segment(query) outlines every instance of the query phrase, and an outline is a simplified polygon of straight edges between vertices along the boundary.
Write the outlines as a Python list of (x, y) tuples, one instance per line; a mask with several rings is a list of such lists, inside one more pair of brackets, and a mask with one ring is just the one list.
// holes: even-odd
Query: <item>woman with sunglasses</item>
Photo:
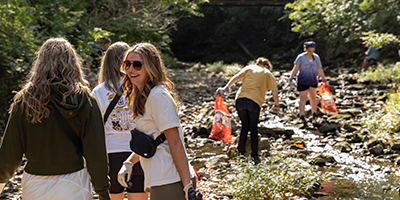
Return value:
[[(106, 139), (106, 144), (109, 161), (109, 174), (111, 185), (110, 189), (109, 189), (112, 200), (124, 200), (124, 187), (119, 184), (117, 178), (118, 172), (124, 162), (132, 152), (129, 145), (131, 138), (130, 130), (135, 127), (135, 121), (130, 118), (130, 110), (125, 99), (126, 95), (122, 89), (121, 91), (122, 79), (124, 75), (120, 70), (125, 52), (129, 49), (129, 45), (124, 42), (116, 42), (109, 47), (104, 56), (101, 63), (99, 78), (101, 84), (95, 87), (92, 93), (97, 99), (101, 112), (104, 117), (104, 124)], [(144, 192), (144, 174), (139, 162), (132, 167), (132, 173), (130, 179), (132, 186), (126, 189), (128, 200), (148, 200), (148, 193)], [(108, 108), (116, 96), (121, 96), (113, 108)], [(112, 109), (108, 116), (104, 116), (108, 109)]]
[(312, 113), (310, 117), (310, 121), (316, 119), (317, 115), (317, 104), (316, 93), (318, 85), (318, 75), (321, 77), (323, 82), (327, 82), (326, 81), (320, 58), (315, 52), (315, 41), (304, 42), (303, 46), (305, 52), (299, 54), (294, 62), (294, 66), (292, 70), (291, 74), (289, 78), (289, 85), (291, 86), (293, 85), (292, 80), (296, 74), (297, 85), (297, 89), (300, 93), (299, 112), (299, 123), (307, 123), (304, 116), (305, 110), (305, 106), (308, 96), (312, 109)]
[[(195, 172), (188, 160), (184, 144), (183, 135), (178, 116), (178, 104), (177, 95), (174, 91), (174, 84), (167, 77), (164, 64), (156, 47), (149, 43), (138, 43), (127, 51), (123, 64), (123, 70), (125, 74), (123, 81), (123, 87), (125, 91), (126, 89), (128, 102), (131, 107), (133, 117), (136, 121), (136, 129), (155, 138), (164, 132), (166, 140), (158, 146), (155, 155), (150, 158), (145, 158), (133, 153), (124, 163), (119, 173), (118, 178), (121, 185), (127, 186), (125, 176), (130, 177), (132, 165), (140, 160), (142, 166), (144, 171), (145, 181), (145, 190), (150, 192), (150, 200), (157, 200), (196, 200), (195, 185)], [(201, 199), (201, 194), (196, 196)]]

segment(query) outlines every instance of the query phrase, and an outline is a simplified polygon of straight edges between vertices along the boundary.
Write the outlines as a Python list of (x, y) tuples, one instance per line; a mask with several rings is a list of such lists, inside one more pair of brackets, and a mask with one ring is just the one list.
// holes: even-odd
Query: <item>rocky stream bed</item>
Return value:
[[(273, 104), (271, 92), (267, 92), (266, 99), (261, 111), (259, 127), (261, 160), (266, 161), (276, 156), (285, 157), (291, 157), (306, 167), (313, 165), (318, 166), (318, 173), (328, 175), (327, 181), (309, 190), (311, 196), (293, 195), (291, 199), (400, 199), (400, 141), (391, 144), (387, 144), (373, 138), (361, 122), (362, 117), (372, 114), (374, 110), (383, 109), (387, 94), (393, 91), (387, 84), (378, 84), (359, 79), (357, 69), (345, 68), (325, 70), (330, 85), (330, 89), (334, 96), (339, 114), (325, 113), (319, 110), (317, 120), (309, 121), (305, 124), (298, 123), (298, 92), (288, 85), (289, 70), (273, 70), (278, 83), (281, 108), (278, 112), (270, 110)], [(167, 71), (173, 81), (181, 100), (181, 107), (180, 118), (185, 134), (185, 140), (191, 162), (201, 176), (197, 187), (207, 200), (226, 199), (233, 199), (224, 190), (224, 186), (233, 181), (236, 177), (227, 175), (228, 168), (237, 167), (236, 150), (236, 138), (240, 131), (240, 121), (234, 107), (234, 96), (241, 83), (235, 84), (229, 93), (223, 97), (231, 113), (232, 123), (232, 145), (227, 144), (220, 141), (208, 138), (214, 118), (213, 106), (216, 89), (226, 84), (230, 77), (222, 73), (212, 73), (204, 69), (200, 69), (195, 66), (187, 70), (179, 69)], [(21, 199), (21, 193), (20, 182), (23, 170), (22, 165), (7, 185), (0, 199)], [(306, 118), (310, 115), (311, 107), (306, 104)], [(400, 133), (393, 136), (400, 138)]]

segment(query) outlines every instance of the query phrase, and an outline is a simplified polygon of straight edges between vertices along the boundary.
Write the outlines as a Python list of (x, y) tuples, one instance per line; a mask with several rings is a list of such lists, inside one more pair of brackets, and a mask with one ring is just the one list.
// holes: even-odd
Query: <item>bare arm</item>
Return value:
[(295, 64), (293, 68), (290, 76), (289, 79), (293, 79), (294, 77), (297, 73), (300, 67), (300, 65)]
[(318, 68), (318, 75), (321, 77), (322, 81), (325, 81), (326, 79), (324, 72), (322, 68)]
[(278, 92), (277, 90), (272, 90), (273, 99), (274, 101), (274, 105), (275, 107), (279, 107), (279, 103)]
[(139, 159), (140, 159), (138, 154), (137, 154), (133, 152), (132, 152), (130, 156), (126, 159), (126, 161), (130, 161), (133, 165), (137, 163), (138, 161), (139, 163)]
[(228, 82), (225, 87), (229, 87), (229, 88), (243, 77), (243, 74), (241, 73), (237, 73), (239, 74), (234, 75)]
[(164, 133), (168, 142), (173, 160), (175, 164), (181, 179), (183, 186), (185, 186), (191, 182), (190, 178), (190, 174), (188, 160), (185, 151), (184, 147), (179, 136), (179, 132), (177, 127), (173, 127), (175, 128), (168, 129), (164, 131)]

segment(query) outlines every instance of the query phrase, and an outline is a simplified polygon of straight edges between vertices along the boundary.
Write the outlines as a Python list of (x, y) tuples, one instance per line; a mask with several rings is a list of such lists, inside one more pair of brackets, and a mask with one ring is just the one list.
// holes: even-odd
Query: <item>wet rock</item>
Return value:
[(356, 84), (357, 82), (357, 77), (349, 75), (342, 75), (344, 76), (340, 76), (338, 77), (343, 77), (343, 79), (346, 83), (351, 84)]
[(354, 90), (358, 91), (359, 90), (364, 90), (365, 89), (365, 85), (361, 84), (352, 84), (354, 85), (350, 85), (345, 88), (346, 90), (350, 90), (350, 91)]
[(350, 137), (350, 142), (357, 143), (362, 142), (364, 138), (364, 137), (363, 135), (358, 133), (353, 133), (355, 134), (351, 134)]
[(328, 118), (331, 119), (340, 119), (347, 120), (352, 118), (352, 116), (348, 114), (336, 114), (338, 115), (333, 115)]
[(202, 138), (208, 138), (210, 133), (209, 129), (203, 125), (200, 125), (198, 129), (196, 137), (197, 136), (198, 136)]
[(397, 141), (396, 143), (392, 145), (391, 149), (394, 150), (400, 150), (400, 141)]
[(360, 111), (362, 110), (353, 108), (351, 109), (341, 109), (338, 111), (339, 113), (353, 116), (353, 117), (356, 116), (362, 112)]
[(372, 148), (373, 146), (380, 145), (385, 148), (385, 146), (387, 146), (383, 141), (379, 140), (374, 140), (370, 142), (367, 144), (368, 149), (369, 148)]
[(335, 78), (330, 78), (329, 80), (329, 84), (335, 86), (341, 85), (340, 81), (341, 83), (341, 79), (337, 77)]
[(380, 155), (382, 154), (384, 149), (382, 145), (380, 144), (373, 146), (372, 147), (368, 149), (371, 154), (376, 155)]
[(362, 108), (366, 105), (364, 103), (360, 102), (354, 102), (353, 105), (354, 107), (358, 108)]
[(358, 130), (362, 128), (360, 127), (354, 126), (346, 124), (343, 126), (343, 130), (344, 129), (349, 132), (353, 132)]
[(285, 136), (286, 139), (290, 139), (294, 133), (295, 132), (291, 129), (276, 128), (260, 127), (259, 127), (258, 130), (261, 135), (265, 137), (273, 137), (277, 139), (281, 137), (281, 136)]
[(271, 146), (271, 145), (268, 138), (264, 137), (263, 136), (260, 140), (259, 145), (259, 149), (260, 151), (265, 150), (270, 150)]
[(317, 127), (320, 133), (325, 133), (325, 134), (329, 132), (335, 132), (336, 130), (340, 130), (341, 126), (339, 123), (324, 123), (319, 125), (317, 126), (319, 127)]
[(350, 152), (352, 149), (351, 145), (347, 142), (338, 142), (340, 143), (336, 143), (334, 146), (334, 148), (342, 152)]
[(328, 162), (329, 163), (334, 163), (337, 161), (334, 158), (334, 157), (327, 155), (319, 154), (313, 158), (312, 159), (310, 162), (310, 164), (315, 165), (322, 166), (326, 166)]
[[(232, 138), (232, 144), (230, 145), (229, 146), (226, 153), (227, 153), (228, 158), (232, 159), (238, 155), (238, 146), (239, 136)], [(271, 149), (271, 145), (268, 138), (264, 137), (262, 137), (259, 133), (259, 151), (268, 151)], [(248, 135), (245, 147), (246, 151), (246, 156), (250, 156), (251, 152), (251, 142), (250, 135)]]

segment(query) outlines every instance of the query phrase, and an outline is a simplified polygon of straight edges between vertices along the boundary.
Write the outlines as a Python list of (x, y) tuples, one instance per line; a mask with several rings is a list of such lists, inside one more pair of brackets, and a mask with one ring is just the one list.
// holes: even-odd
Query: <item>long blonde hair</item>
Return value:
[(101, 65), (99, 76), (99, 79), (100, 83), (105, 82), (105, 86), (108, 90), (113, 91), (121, 95), (122, 93), (119, 88), (120, 81), (121, 79), (124, 75), (124, 73), (120, 71), (120, 70), (125, 52), (129, 49), (129, 45), (127, 43), (123, 42), (117, 42), (113, 44), (112, 44), (107, 50), (102, 60)]
[(47, 118), (51, 112), (46, 106), (50, 100), (50, 83), (55, 82), (60, 82), (66, 85), (69, 90), (63, 93), (62, 103), (66, 103), (67, 96), (73, 98), (72, 94), (78, 93), (82, 90), (86, 92), (87, 95), (90, 94), (90, 90), (87, 86), (87, 81), (85, 81), (82, 75), (81, 64), (81, 59), (76, 52), (71, 44), (65, 39), (61, 37), (57, 38), (50, 38), (42, 45), (36, 55), (36, 59), (34, 62), (25, 85), (23, 89), (18, 92), (14, 97), (10, 112), (12, 111), (17, 102), (21, 100), (25, 106), (25, 111), (30, 122), (34, 124), (37, 123), (41, 123), (43, 118)]
[(133, 112), (132, 114), (134, 118), (144, 114), (145, 110), (145, 104), (152, 88), (159, 85), (163, 85), (167, 88), (179, 107), (179, 103), (177, 95), (174, 91), (174, 84), (167, 76), (164, 64), (162, 60), (159, 52), (157, 48), (153, 45), (149, 43), (138, 43), (128, 50), (123, 59), (126, 60), (130, 53), (138, 53), (141, 57), (143, 61), (143, 68), (140, 70), (146, 70), (148, 77), (141, 92), (136, 85), (132, 84), (128, 75), (125, 75), (123, 81), (123, 88), (127, 93), (127, 100)]

